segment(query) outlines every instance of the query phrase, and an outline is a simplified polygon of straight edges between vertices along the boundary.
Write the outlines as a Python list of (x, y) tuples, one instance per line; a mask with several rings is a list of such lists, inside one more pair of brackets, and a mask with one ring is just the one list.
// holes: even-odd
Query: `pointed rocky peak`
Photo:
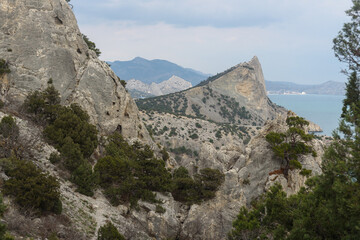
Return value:
[(265, 82), (260, 62), (256, 56), (255, 56), (248, 62), (241, 63), (230, 69), (225, 72), (221, 76), (209, 83), (210, 87), (215, 89), (221, 93), (221, 94), (230, 96), (236, 99), (245, 99), (249, 101), (249, 104), (252, 104), (267, 99), (265, 86)]

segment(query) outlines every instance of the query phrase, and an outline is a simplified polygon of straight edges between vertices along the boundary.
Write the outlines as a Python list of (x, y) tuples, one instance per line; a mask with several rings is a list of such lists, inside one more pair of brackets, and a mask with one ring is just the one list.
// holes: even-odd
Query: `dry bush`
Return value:
[(50, 235), (55, 234), (59, 239), (74, 240), (84, 240), (88, 239), (84, 235), (74, 228), (70, 220), (67, 216), (63, 215), (50, 215), (43, 217), (38, 218), (33, 214), (29, 210), (25, 215), (21, 214), (18, 210), (11, 207), (7, 211), (4, 216), (4, 221), (7, 223), (9, 231), (17, 236), (27, 236), (31, 237), (44, 239), (49, 237)]

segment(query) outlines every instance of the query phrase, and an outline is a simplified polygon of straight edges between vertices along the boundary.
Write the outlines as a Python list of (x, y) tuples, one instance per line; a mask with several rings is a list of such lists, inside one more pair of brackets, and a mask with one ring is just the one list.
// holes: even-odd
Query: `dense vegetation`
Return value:
[(302, 118), (297, 116), (293, 117), (289, 117), (285, 120), (288, 127), (288, 131), (279, 133), (277, 132), (271, 132), (266, 135), (266, 139), (269, 143), (276, 157), (281, 158), (283, 165), (282, 172), (287, 179), (289, 170), (296, 169), (303, 169), (300, 174), (306, 175), (310, 175), (311, 171), (302, 168), (302, 165), (299, 161), (299, 156), (306, 154), (311, 153), (316, 157), (316, 153), (313, 149), (308, 143), (315, 137), (310, 134), (306, 134), (304, 127), (309, 125), (309, 122)]
[(133, 207), (137, 205), (137, 201), (141, 199), (147, 201), (155, 203), (160, 203), (155, 197), (154, 191), (161, 192), (171, 192), (175, 199), (189, 204), (196, 203), (207, 200), (215, 196), (215, 193), (223, 182), (224, 176), (220, 171), (212, 169), (203, 169), (192, 178), (184, 167), (176, 170), (173, 175), (165, 167), (165, 161), (162, 159), (157, 159), (148, 146), (143, 147), (139, 143), (135, 143), (131, 146), (124, 140), (120, 134), (116, 133), (108, 137), (108, 143), (106, 146), (106, 156), (100, 159), (95, 166), (95, 172), (99, 177), (100, 186), (102, 186), (106, 195), (113, 205), (117, 205), (121, 203), (130, 203)]
[(161, 112), (166, 113), (171, 113), (177, 115), (186, 115), (185, 111), (188, 107), (188, 101), (184, 94), (182, 92), (178, 92), (178, 93), (169, 94), (167, 95), (161, 96), (145, 99), (138, 99), (137, 98), (136, 103), (139, 108), (140, 109), (148, 112), (153, 111)]
[(23, 151), (21, 144), (19, 144), (19, 129), (14, 118), (10, 116), (5, 116), (1, 119), (0, 126), (0, 158), (8, 158), (12, 156), (12, 155), (16, 156), (20, 156), (21, 154), (22, 149)]
[(349, 73), (349, 81), (346, 88), (346, 97), (344, 101), (343, 110), (339, 127), (333, 134), (334, 140), (323, 155), (322, 174), (307, 180), (306, 185), (295, 195), (287, 197), (279, 185), (273, 186), (267, 194), (252, 204), (252, 210), (242, 208), (237, 218), (233, 223), (233, 228), (229, 235), (229, 239), (360, 239), (360, 119), (360, 94), (358, 73), (360, 69), (358, 50), (360, 27), (360, 0), (353, 0), (353, 7), (347, 13), (353, 21), (344, 25), (342, 30), (334, 41), (334, 49), (337, 57), (348, 64), (348, 68), (345, 72)]
[(187, 169), (183, 167), (179, 167), (179, 168), (175, 170), (173, 174), (174, 188), (172, 194), (175, 200), (189, 204), (197, 203), (208, 200), (214, 197), (216, 192), (224, 180), (224, 175), (218, 170), (207, 168), (200, 170), (200, 173), (195, 175), (194, 178), (191, 177)]
[(60, 199), (59, 184), (55, 178), (43, 173), (30, 161), (26, 159), (17, 159), (23, 156), (21, 152), (26, 150), (19, 141), (19, 129), (14, 118), (10, 116), (4, 116), (0, 123), (1, 161), (0, 160), (1, 166), (5, 173), (10, 178), (4, 182), (2, 190), (4, 194), (13, 196), (17, 204), (25, 210), (32, 210), (36, 214), (42, 214), (53, 213), (60, 214), (62, 210), (62, 205)]
[(5, 173), (10, 179), (5, 182), (3, 190), (4, 194), (13, 196), (17, 204), (23, 208), (35, 211), (35, 213), (40, 214), (53, 213), (60, 214), (62, 210), (62, 205), (60, 199), (59, 184), (55, 178), (44, 173), (39, 169), (30, 161), (13, 158), (2, 160), (2, 166), (4, 169)]
[(95, 172), (98, 173), (100, 186), (102, 186), (105, 194), (111, 202), (112, 204), (117, 205), (121, 203), (129, 203), (135, 207), (139, 199), (152, 202), (157, 202), (152, 191), (167, 192), (171, 192), (171, 174), (165, 167), (165, 162), (161, 159), (156, 159), (153, 153), (148, 146), (142, 147), (138, 142), (131, 146), (124, 140), (120, 134), (116, 133), (108, 137), (108, 143), (106, 146), (106, 156), (100, 159), (95, 166)]
[(57, 162), (65, 167), (71, 174), (71, 179), (78, 187), (78, 191), (83, 194), (91, 196), (96, 185), (96, 178), (93, 173), (92, 168), (87, 158), (89, 158), (98, 144), (96, 127), (89, 123), (89, 115), (74, 103), (69, 106), (64, 106), (60, 105), (60, 99), (59, 94), (52, 84), (51, 78), (48, 86), (44, 91), (36, 91), (28, 95), (24, 103), (24, 108), (32, 117), (36, 122), (45, 125), (44, 134), (47, 140), (57, 148), (60, 153), (60, 158), (53, 154), (51, 159), (53, 163)]
[(95, 52), (98, 57), (101, 55), (101, 51), (97, 48), (95, 43), (91, 41), (90, 40), (86, 35), (82, 34), (83, 39), (87, 45), (89, 49)]
[(116, 228), (111, 222), (107, 222), (107, 223), (99, 228), (98, 233), (98, 240), (125, 240), (125, 238), (120, 234)]
[(4, 59), (0, 59), (0, 76), (1, 76), (6, 73), (10, 73), (11, 72), (9, 68), (8, 64)]

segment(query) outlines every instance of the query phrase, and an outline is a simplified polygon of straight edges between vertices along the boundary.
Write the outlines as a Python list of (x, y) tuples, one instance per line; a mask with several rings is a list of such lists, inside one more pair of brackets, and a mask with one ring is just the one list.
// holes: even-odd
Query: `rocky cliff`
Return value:
[[(175, 201), (171, 195), (157, 194), (157, 198), (162, 201), (163, 213), (156, 211), (156, 204), (139, 201), (139, 209), (130, 209), (129, 205), (112, 206), (99, 189), (93, 197), (88, 197), (76, 192), (76, 188), (70, 181), (63, 179), (63, 174), (56, 166), (49, 162), (49, 155), (56, 150), (41, 139), (41, 129), (30, 122), (19, 118), (15, 118), (20, 130), (20, 137), (34, 147), (30, 150), (36, 160), (35, 164), (61, 181), (61, 197), (63, 205), (63, 219), (69, 219), (70, 223), (51, 217), (27, 218), (14, 207), (11, 199), (5, 198), (9, 206), (4, 218), (13, 234), (17, 236), (46, 236), (44, 231), (53, 232), (62, 239), (96, 239), (96, 233), (98, 228), (108, 221), (112, 221), (122, 234), (128, 239), (225, 239), (233, 221), (236, 217), (241, 206), (247, 205), (263, 193), (275, 182), (280, 182), (288, 195), (297, 192), (307, 179), (300, 175), (298, 170), (290, 171), (288, 181), (276, 171), (281, 167), (281, 161), (275, 158), (265, 139), (265, 135), (271, 131), (285, 131), (285, 115), (276, 119), (267, 123), (250, 142), (246, 147), (239, 142), (237, 147), (231, 147), (231, 143), (222, 146), (218, 149), (210, 143), (205, 143), (202, 148), (208, 148), (207, 152), (202, 149), (200, 154), (209, 153), (212, 160), (207, 161), (201, 155), (197, 166), (216, 168), (221, 170), (225, 175), (225, 180), (215, 198), (200, 204), (195, 204), (188, 206)], [(303, 165), (312, 170), (314, 175), (320, 173), (321, 158), (326, 141), (314, 139), (311, 143), (319, 155), (315, 158), (310, 155), (302, 157)], [(187, 168), (196, 170), (196, 166), (187, 160), (180, 163)], [(6, 115), (0, 112), (0, 119)], [(188, 125), (197, 123), (188, 121)], [(227, 141), (232, 142), (229, 135)], [(174, 161), (174, 166), (178, 165)]]
[(7, 107), (17, 110), (27, 95), (32, 91), (46, 88), (48, 80), (52, 78), (54, 86), (60, 91), (62, 103), (69, 104), (75, 102), (79, 104), (89, 113), (92, 123), (96, 124), (101, 133), (108, 133), (118, 129), (125, 137), (133, 139), (137, 138), (148, 143), (152, 142), (147, 132), (139, 118), (137, 106), (121, 84), (118, 78), (106, 63), (99, 60), (94, 52), (88, 48), (77, 25), (75, 17), (68, 3), (64, 0), (1, 0), (0, 5), (0, 58), (7, 60), (11, 73), (1, 77), (0, 82), (0, 98), (5, 102)]

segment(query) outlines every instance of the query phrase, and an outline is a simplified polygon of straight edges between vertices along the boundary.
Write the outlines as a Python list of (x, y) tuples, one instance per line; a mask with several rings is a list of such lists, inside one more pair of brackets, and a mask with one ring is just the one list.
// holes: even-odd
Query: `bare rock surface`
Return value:
[(0, 5), (0, 56), (8, 62), (11, 73), (0, 78), (0, 98), (13, 108), (19, 107), (30, 92), (37, 90), (45, 89), (50, 78), (52, 79), (55, 87), (60, 91), (62, 104), (78, 103), (89, 113), (92, 123), (96, 124), (99, 130), (103, 133), (114, 132), (117, 128), (128, 139), (139, 139), (149, 144), (153, 143), (139, 118), (137, 106), (121, 84), (118, 78), (106, 63), (99, 60), (94, 51), (90, 50), (83, 39), (74, 15), (68, 3), (64, 0), (1, 0)]

